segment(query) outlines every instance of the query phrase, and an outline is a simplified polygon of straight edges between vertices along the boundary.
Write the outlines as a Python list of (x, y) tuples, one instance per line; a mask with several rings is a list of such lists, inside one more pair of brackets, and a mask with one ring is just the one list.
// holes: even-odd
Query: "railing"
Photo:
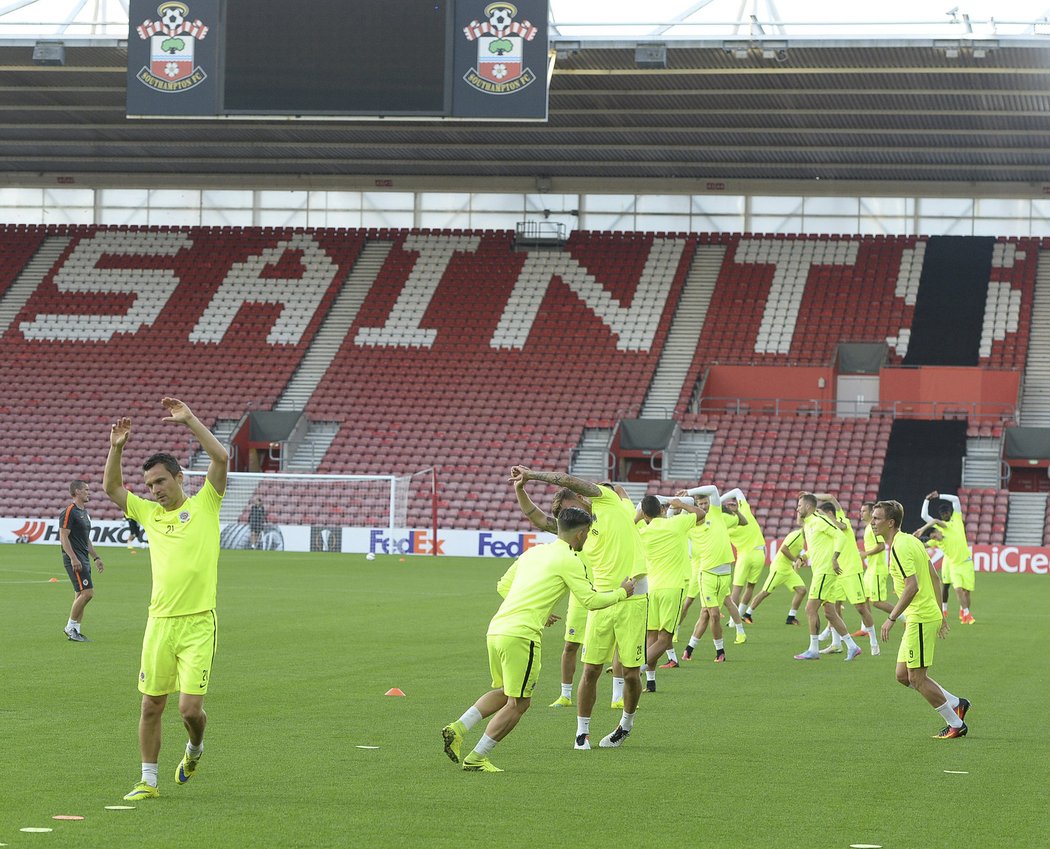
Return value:
[(525, 244), (563, 244), (566, 240), (567, 226), (560, 222), (545, 220), (525, 220), (516, 223), (516, 243)]
[(768, 398), (755, 397), (705, 397), (700, 399), (698, 413), (718, 413), (727, 412), (740, 414), (757, 413), (772, 415), (792, 414), (825, 417), (863, 417), (886, 416), (896, 419), (958, 419), (978, 423), (1016, 424), (1018, 412), (1014, 405), (976, 402), (908, 401), (900, 400), (881, 405), (868, 400)]

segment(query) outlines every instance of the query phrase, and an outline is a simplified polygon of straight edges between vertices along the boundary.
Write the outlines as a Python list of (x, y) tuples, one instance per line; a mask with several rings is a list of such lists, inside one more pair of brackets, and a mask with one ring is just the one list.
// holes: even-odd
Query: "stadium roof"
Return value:
[(914, 191), (917, 183), (973, 194), (973, 184), (994, 184), (997, 194), (1038, 192), (1050, 173), (1050, 45), (1039, 35), (960, 39), (744, 36), (666, 41), (666, 68), (643, 69), (636, 63), (636, 41), (589, 37), (551, 39), (557, 58), (550, 88), (550, 115), (547, 123), (494, 123), (431, 121), (330, 121), (130, 120), (125, 117), (125, 48), (118, 38), (67, 41), (64, 67), (33, 64), (33, 40), (4, 39), (0, 45), (0, 172), (7, 184), (68, 182), (98, 185), (214, 185), (219, 182), (260, 186), (329, 187), (375, 185), (410, 188), (439, 187), (497, 191), (534, 185), (551, 190), (703, 191), (737, 186), (750, 191), (795, 192), (817, 180), (867, 184), (872, 191)]

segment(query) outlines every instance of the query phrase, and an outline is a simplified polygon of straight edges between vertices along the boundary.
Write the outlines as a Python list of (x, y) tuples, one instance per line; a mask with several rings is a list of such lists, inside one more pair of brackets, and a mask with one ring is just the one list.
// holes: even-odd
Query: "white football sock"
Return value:
[(157, 787), (158, 781), (158, 763), (148, 763), (142, 762), (142, 782), (147, 784), (152, 787)]

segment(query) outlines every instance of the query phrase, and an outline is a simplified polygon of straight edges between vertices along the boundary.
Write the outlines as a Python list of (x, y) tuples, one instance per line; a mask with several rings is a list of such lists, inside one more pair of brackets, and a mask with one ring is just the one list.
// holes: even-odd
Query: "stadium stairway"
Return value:
[(1011, 545), (1021, 545), (1038, 546), (1043, 544), (1048, 503), (1048, 494), (1044, 492), (1031, 493), (1019, 492), (1010, 492), (1005, 541)]
[(6, 236), (3, 242), (3, 265), (0, 271), (0, 328), (8, 328), (68, 247), (70, 239), (64, 236), (41, 236), (36, 239), (23, 238), (18, 241)]
[(702, 245), (697, 247), (668, 335), (639, 417), (661, 419), (673, 418), (680, 397), (697, 347), (697, 340), (702, 330), (726, 251), (725, 245)]
[(569, 472), (578, 477), (593, 481), (608, 480), (611, 474), (609, 444), (613, 432), (611, 428), (591, 428), (584, 428), (577, 446), (572, 450), (569, 465)]
[(962, 486), (972, 488), (997, 488), (1001, 487), (1002, 445), (1001, 438), (974, 437), (968, 435), (962, 473)]
[(674, 480), (699, 481), (704, 471), (715, 437), (715, 432), (708, 430), (680, 429), (677, 440), (669, 447), (668, 454), (667, 478)]
[(951, 494), (957, 493), (961, 486), (962, 460), (966, 446), (967, 423), (963, 421), (932, 421), (899, 419), (893, 423), (878, 490), (879, 498), (896, 500), (904, 506), (904, 531), (911, 532), (923, 525), (920, 513), (926, 494), (935, 489)]
[(1050, 250), (1045, 248), (1039, 251), (1038, 266), (1031, 315), (1031, 332), (1029, 340), (1020, 408), (1020, 425), (1028, 427), (1050, 427)]
[(393, 243), (388, 241), (369, 241), (362, 247), (346, 280), (342, 282), (331, 308), (325, 316), (307, 351), (273, 409), (291, 411), (304, 409), (342, 346), (370, 289), (389, 253)]
[(961, 237), (941, 236), (928, 239), (911, 329), (905, 365), (977, 366), (979, 361), (986, 305), (991, 275), (994, 239), (989, 237)]

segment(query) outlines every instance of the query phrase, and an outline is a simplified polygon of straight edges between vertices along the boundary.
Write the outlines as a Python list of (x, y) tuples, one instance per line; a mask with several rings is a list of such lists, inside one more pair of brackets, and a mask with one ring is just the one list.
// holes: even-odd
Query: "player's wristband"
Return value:
[(888, 621), (892, 623), (895, 623), (897, 620), (891, 617), (888, 617)]

